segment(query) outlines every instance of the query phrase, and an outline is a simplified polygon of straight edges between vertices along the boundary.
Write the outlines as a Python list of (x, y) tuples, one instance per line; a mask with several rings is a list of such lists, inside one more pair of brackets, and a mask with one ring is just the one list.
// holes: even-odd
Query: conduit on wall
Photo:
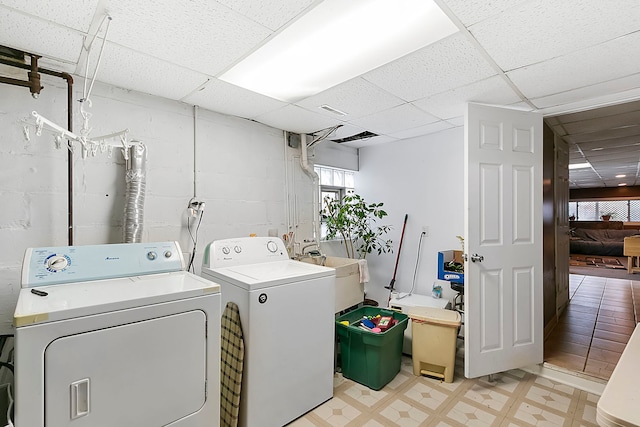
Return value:
[[(31, 65), (25, 64), (16, 60), (11, 60), (0, 56), (0, 63), (13, 67), (31, 70), (29, 73), (29, 81), (23, 81), (15, 79), (0, 78), (0, 82), (3, 83), (29, 87), (32, 94), (35, 98), (41, 91), (40, 80), (38, 73), (41, 73), (61, 78), (65, 80), (67, 84), (67, 130), (73, 133), (73, 79), (70, 74), (41, 68), (37, 66), (37, 55), (26, 53), (22, 53), (31, 57)], [(72, 246), (74, 241), (73, 202), (73, 153), (69, 149), (67, 159), (68, 201), (68, 245)]]

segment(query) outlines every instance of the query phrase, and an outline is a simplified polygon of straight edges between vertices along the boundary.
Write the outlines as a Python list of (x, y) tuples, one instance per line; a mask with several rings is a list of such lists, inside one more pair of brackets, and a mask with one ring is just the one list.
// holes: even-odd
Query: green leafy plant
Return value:
[(376, 226), (374, 222), (388, 215), (382, 208), (383, 203), (368, 203), (360, 196), (356, 194), (345, 195), (342, 199), (324, 198), (325, 208), (322, 214), (327, 227), (327, 239), (333, 239), (338, 236), (342, 239), (348, 258), (356, 258), (356, 252), (362, 260), (370, 253), (375, 251), (379, 254), (392, 252), (392, 240), (385, 240), (384, 235), (392, 228), (386, 225)]

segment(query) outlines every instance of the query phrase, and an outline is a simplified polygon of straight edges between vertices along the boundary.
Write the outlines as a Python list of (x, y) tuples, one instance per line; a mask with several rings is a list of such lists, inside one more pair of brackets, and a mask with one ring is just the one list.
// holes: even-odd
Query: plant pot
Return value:
[(606, 215), (601, 216), (602, 220), (605, 221), (609, 221), (611, 217), (612, 216)]

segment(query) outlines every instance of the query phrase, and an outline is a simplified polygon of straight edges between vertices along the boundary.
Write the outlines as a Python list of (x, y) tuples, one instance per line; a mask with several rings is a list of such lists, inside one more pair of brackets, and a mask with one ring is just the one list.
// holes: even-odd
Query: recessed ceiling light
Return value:
[(458, 31), (457, 27), (437, 5), (433, 0), (325, 0), (244, 59), (220, 76), (220, 80), (287, 102), (294, 102), (320, 92), (408, 54), (444, 38)]
[(575, 169), (587, 168), (591, 167), (590, 163), (586, 162), (585, 163), (581, 163), (569, 164), (569, 168), (570, 170)]
[(627, 184), (625, 183), (619, 183), (618, 186), (627, 186)]
[(618, 174), (620, 175), (616, 175), (615, 178), (623, 178), (627, 176), (624, 174)]

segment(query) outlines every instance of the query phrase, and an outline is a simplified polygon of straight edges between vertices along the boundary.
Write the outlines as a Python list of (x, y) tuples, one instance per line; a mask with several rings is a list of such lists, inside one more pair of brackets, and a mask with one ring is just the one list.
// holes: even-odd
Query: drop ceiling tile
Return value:
[(226, 114), (250, 119), (285, 106), (284, 102), (253, 92), (214, 78), (212, 78), (202, 89), (191, 94), (182, 99), (183, 102), (197, 105), (201, 107)]
[(464, 35), (458, 33), (367, 73), (363, 77), (388, 92), (408, 101), (412, 101), (428, 97), (490, 77), (496, 73), (472, 44), (468, 41)]
[(290, 104), (279, 109), (256, 116), (255, 120), (264, 124), (280, 129), (298, 133), (305, 133), (310, 134), (341, 123), (337, 120), (332, 120), (320, 114), (314, 113), (292, 104)]
[(229, 66), (269, 36), (272, 32), (263, 26), (217, 2), (206, 0), (177, 1), (171, 0), (143, 0), (132, 2), (128, 0), (109, 0), (109, 11), (113, 19), (109, 31), (108, 40), (134, 50), (214, 76)]
[(503, 12), (509, 8), (523, 2), (522, 0), (518, 1), (510, 0), (494, 0), (489, 2), (485, 0), (444, 0), (444, 2), (448, 7), (460, 20), (467, 27), (473, 24)]
[(84, 32), (88, 31), (94, 17), (99, 0), (67, 0), (45, 1), (5, 0), (0, 0), (0, 5), (8, 7), (48, 21), (52, 21), (61, 25)]
[(422, 126), (401, 131), (390, 134), (393, 137), (399, 139), (407, 139), (417, 137), (434, 133), (444, 130), (453, 128), (455, 126), (448, 122), (443, 120), (444, 121), (439, 121)]
[(574, 110), (578, 110), (595, 106), (621, 102), (640, 97), (640, 73), (613, 80), (571, 90), (542, 97), (530, 100), (539, 108), (544, 109), (550, 113), (565, 112)]
[(0, 8), (0, 36), (1, 44), (9, 47), (71, 63), (77, 62), (82, 48), (83, 38), (81, 33), (5, 8)]
[(450, 123), (455, 127), (459, 127), (464, 126), (465, 118), (463, 114), (462, 116), (460, 116), (452, 118), (448, 118), (446, 121)]
[[(206, 82), (207, 76), (203, 74), (169, 63), (147, 55), (141, 54), (111, 43), (106, 43), (103, 55), (97, 75), (96, 80), (116, 86), (175, 100), (179, 100)], [(98, 54), (94, 50), (89, 64), (96, 64)], [(89, 76), (93, 75), (94, 69), (91, 65)], [(181, 76), (178, 80), (173, 76)]]
[(391, 135), (398, 132), (430, 124), (439, 121), (439, 119), (425, 112), (410, 104), (404, 104), (399, 106), (367, 116), (349, 121), (349, 123), (356, 125), (375, 133)]
[(261, 1), (249, 0), (216, 0), (220, 3), (223, 4), (237, 12), (275, 31), (292, 19), (296, 17), (317, 0), (286, 0), (272, 1), (266, 0)]
[(520, 4), (499, 14), (470, 27), (470, 31), (483, 47), (502, 69), (506, 71), (545, 60), (604, 42), (638, 30), (638, 17), (640, 13), (640, 2), (633, 0), (624, 0), (613, 3), (601, 1), (583, 0), (568, 0), (560, 2), (553, 0), (536, 0)]
[(430, 97), (411, 102), (417, 107), (437, 117), (446, 119), (465, 115), (467, 102), (475, 102), (487, 104), (502, 105), (506, 105), (520, 101), (519, 97), (504, 80), (501, 76), (495, 76)]
[(542, 62), (508, 72), (508, 76), (524, 95), (530, 98), (537, 98), (581, 88), (637, 74), (640, 61), (640, 31), (596, 46), (590, 47)]
[[(362, 78), (358, 77), (324, 91), (316, 95), (309, 97), (298, 102), (296, 104), (311, 111), (342, 120), (350, 120), (394, 107), (403, 104), (403, 100), (387, 92), (370, 82)], [(341, 111), (348, 114), (345, 116), (338, 116), (319, 107), (323, 105), (328, 105)]]

